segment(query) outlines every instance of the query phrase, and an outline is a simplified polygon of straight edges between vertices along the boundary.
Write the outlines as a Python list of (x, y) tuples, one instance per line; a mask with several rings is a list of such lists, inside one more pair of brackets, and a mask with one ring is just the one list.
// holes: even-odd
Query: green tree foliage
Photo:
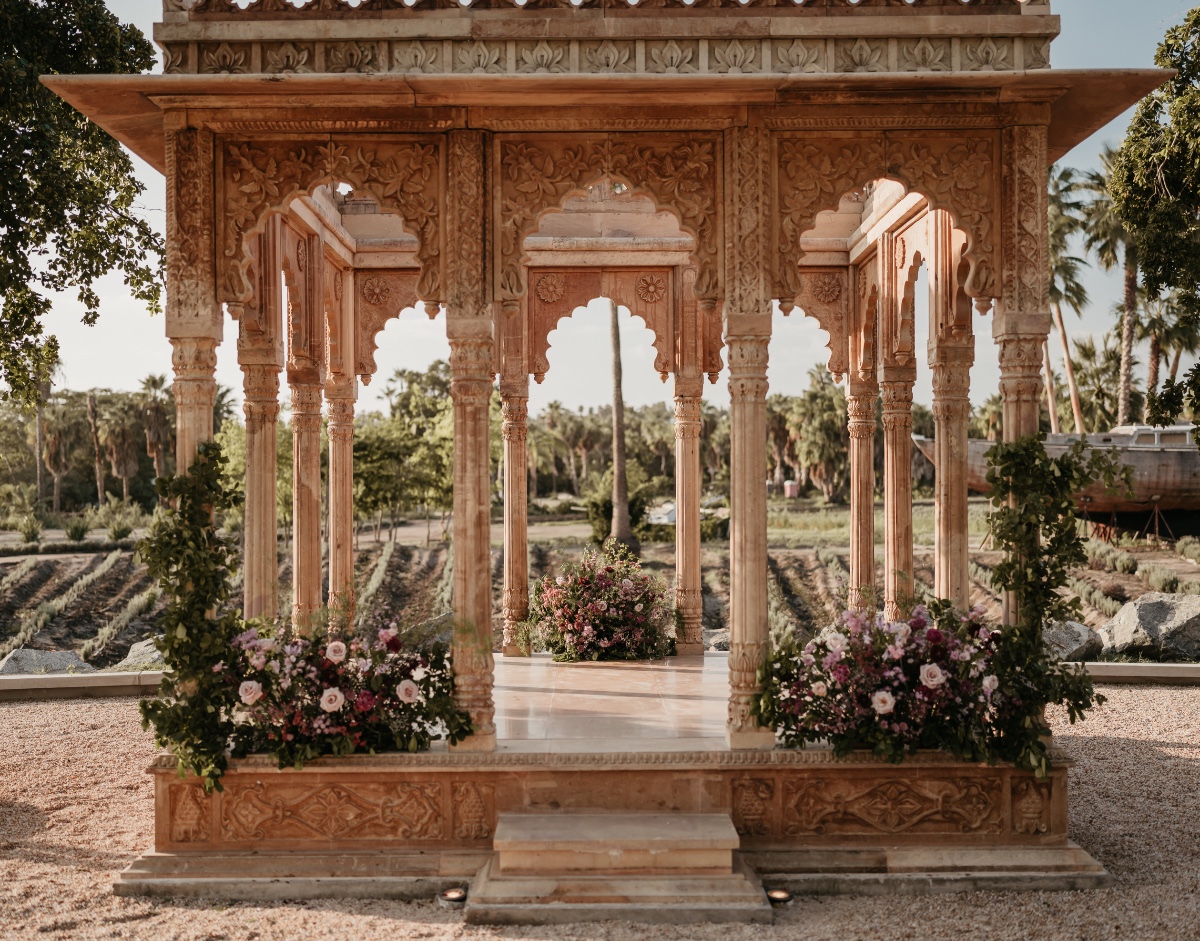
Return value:
[(793, 401), (788, 420), (798, 464), (828, 502), (844, 502), (847, 490), (849, 459), (849, 439), (845, 393), (824, 368), (818, 366), (809, 371), (810, 389)]
[[(1136, 236), (1145, 291), (1153, 298), (1173, 291), (1187, 331), (1194, 336), (1200, 317), (1200, 7), (1188, 13), (1182, 24), (1169, 30), (1156, 52), (1155, 61), (1161, 67), (1175, 70), (1177, 74), (1140, 103), (1113, 167), (1110, 186), (1113, 203)], [(1200, 414), (1200, 364), (1195, 365), (1181, 381), (1171, 377), (1160, 391), (1150, 388), (1146, 414), (1154, 424), (1170, 424), (1189, 408), (1195, 421)]]
[[(1119, 424), (1119, 380), (1121, 368), (1120, 339), (1111, 332), (1103, 336), (1099, 345), (1092, 337), (1074, 341), (1077, 377), (1081, 398), (1085, 431), (1091, 433), (1107, 431)], [(1131, 403), (1135, 414), (1141, 414), (1142, 394), (1135, 381), (1131, 390)]]
[(74, 290), (85, 309), (84, 322), (94, 323), (100, 311), (95, 279), (118, 269), (132, 293), (154, 311), (159, 310), (161, 241), (150, 224), (138, 216), (136, 202), (144, 189), (134, 178), (131, 160), (116, 141), (43, 86), (38, 79), (44, 74), (133, 73), (149, 70), (155, 61), (152, 46), (136, 27), (121, 24), (101, 0), (5, 0), (0, 6), (0, 29), (7, 38), (0, 66), (0, 236), (0, 378), (9, 393), (33, 405), (39, 384), (48, 380), (59, 353), (55, 338), (44, 334), (42, 321), (51, 308), (49, 293)]

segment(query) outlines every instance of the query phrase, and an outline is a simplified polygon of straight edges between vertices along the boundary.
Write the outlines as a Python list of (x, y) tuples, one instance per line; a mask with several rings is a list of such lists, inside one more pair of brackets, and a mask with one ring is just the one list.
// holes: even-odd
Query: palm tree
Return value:
[[(1119, 378), (1122, 365), (1120, 342), (1111, 332), (1104, 335), (1100, 347), (1092, 337), (1074, 341), (1079, 382), (1084, 408), (1085, 423), (1090, 431), (1102, 431), (1119, 424)], [(1142, 396), (1135, 385), (1131, 390), (1132, 405), (1140, 410)]]
[(167, 456), (171, 447), (172, 425), (171, 418), (174, 410), (170, 406), (170, 386), (165, 375), (150, 374), (141, 383), (141, 396), (147, 455), (153, 459), (156, 479), (167, 475)]
[(1164, 350), (1164, 354), (1169, 354), (1171, 358), (1169, 377), (1172, 382), (1176, 381), (1182, 354), (1193, 355), (1200, 349), (1200, 323), (1190, 318), (1183, 318), (1176, 322), (1176, 328), (1171, 335), (1168, 347)]
[(87, 394), (87, 418), (92, 440), (94, 469), (97, 493), (97, 507), (102, 508), (105, 504), (106, 491), (105, 486), (104, 452), (101, 445), (100, 418), (100, 409), (97, 394), (93, 391)]
[[(1076, 196), (1082, 186), (1075, 169), (1056, 166), (1049, 172), (1049, 295), (1063, 351), (1064, 367), (1076, 433), (1084, 433), (1082, 411), (1062, 308), (1065, 303), (1079, 316), (1088, 302), (1087, 291), (1078, 277), (1085, 260), (1068, 253), (1069, 237), (1082, 228), (1083, 205)], [(1052, 375), (1049, 365), (1048, 346), (1045, 351), (1049, 407), (1053, 432), (1059, 432)]]
[(1101, 155), (1102, 169), (1088, 174), (1082, 187), (1094, 196), (1085, 208), (1086, 244), (1089, 251), (1094, 251), (1105, 270), (1111, 270), (1119, 264), (1124, 264), (1124, 317), (1122, 323), (1116, 424), (1121, 425), (1131, 423), (1133, 415), (1133, 356), (1137, 319), (1139, 266), (1137, 248), (1132, 233), (1118, 213), (1109, 191), (1109, 185), (1118, 153), (1112, 146), (1106, 145)]
[(140, 450), (140, 410), (130, 395), (116, 397), (106, 410), (100, 424), (100, 437), (105, 447), (113, 475), (122, 480), (123, 501), (128, 502), (130, 498), (130, 480), (138, 473)]
[(60, 512), (62, 481), (71, 469), (71, 453), (83, 438), (83, 413), (68, 400), (55, 396), (44, 409), (41, 459), (53, 479), (53, 512)]
[(613, 512), (610, 534), (611, 538), (631, 549), (635, 553), (640, 552), (640, 545), (634, 536), (631, 527), (626, 467), (625, 421), (622, 386), (623, 375), (620, 342), (618, 307), (615, 301), (610, 301), (611, 314), (610, 319), (613, 360), (613, 397), (612, 420), (613, 452), (613, 490), (612, 494)]

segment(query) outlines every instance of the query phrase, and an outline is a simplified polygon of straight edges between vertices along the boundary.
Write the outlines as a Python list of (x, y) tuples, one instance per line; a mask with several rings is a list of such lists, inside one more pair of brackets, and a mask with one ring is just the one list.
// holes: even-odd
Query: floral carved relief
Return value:
[(494, 785), (469, 782), (453, 785), (454, 833), (456, 838), (468, 840), (487, 840), (492, 836), (494, 815)]
[(344, 182), (372, 194), (384, 211), (395, 212), (402, 218), (406, 229), (418, 239), (417, 257), (421, 263), (420, 297), (437, 300), (440, 283), (440, 242), (439, 218), (441, 153), (438, 142), (396, 141), (342, 138), (323, 142), (259, 141), (225, 141), (222, 150), (221, 205), (223, 222), (219, 237), (218, 276), (222, 301), (242, 302), (251, 294), (246, 237), (260, 227), (270, 212), (283, 209), (293, 197), (310, 192), (318, 185)]
[(375, 356), (378, 335), (391, 319), (398, 317), (403, 310), (415, 306), (419, 298), (417, 289), (419, 274), (415, 269), (389, 269), (385, 270), (360, 270), (355, 272), (354, 320), (355, 324), (355, 372), (367, 386), (376, 370)]
[(814, 318), (818, 324), (829, 336), (828, 348), (830, 352), (827, 368), (839, 379), (849, 371), (849, 328), (850, 310), (848, 284), (848, 270), (844, 268), (829, 269), (802, 269), (796, 297), (796, 302), (806, 315)]
[(673, 139), (615, 135), (603, 140), (581, 141), (574, 139), (521, 140), (503, 139), (498, 143), (500, 192), (496, 239), (500, 249), (497, 286), (501, 297), (516, 298), (525, 294), (525, 273), (521, 247), (543, 213), (560, 207), (568, 195), (605, 180), (620, 181), (653, 198), (659, 208), (676, 212), (682, 228), (696, 239), (695, 255), (698, 265), (697, 293), (701, 296), (716, 296), (718, 274), (719, 140), (701, 136)]
[(775, 785), (772, 780), (760, 778), (744, 778), (736, 780), (732, 783), (732, 818), (737, 832), (743, 836), (766, 836), (772, 831), (773, 803)]
[(925, 196), (933, 209), (946, 209), (968, 239), (963, 258), (969, 262), (971, 272), (964, 288), (974, 297), (997, 296), (997, 234), (994, 220), (998, 214), (998, 139), (994, 132), (971, 137), (902, 134), (895, 131), (870, 139), (781, 137), (776, 144), (777, 182), (774, 231), (776, 243), (775, 296), (784, 302), (795, 297), (799, 288), (798, 261), (802, 254), (801, 237), (815, 227), (818, 212), (836, 209), (843, 195), (876, 179), (886, 176)]
[(208, 842), (211, 837), (210, 819), (212, 801), (200, 785), (190, 784), (172, 786), (169, 791), (170, 809), (170, 840), (175, 843)]

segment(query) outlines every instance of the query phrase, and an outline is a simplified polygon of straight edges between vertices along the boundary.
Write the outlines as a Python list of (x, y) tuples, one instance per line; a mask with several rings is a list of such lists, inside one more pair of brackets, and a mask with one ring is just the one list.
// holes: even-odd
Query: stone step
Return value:
[(739, 848), (739, 838), (728, 814), (500, 814), (493, 840), (498, 874), (514, 874), (615, 873), (730, 874), (733, 870), (733, 852)]
[(565, 873), (557, 875), (507, 874), (499, 872), (496, 855), (475, 875), (465, 909), (465, 919), (468, 924), (536, 925), (615, 920), (665, 924), (728, 923), (769, 924), (774, 915), (757, 876), (739, 860), (735, 860), (732, 873), (701, 875), (662, 871), (652, 874), (616, 873)]

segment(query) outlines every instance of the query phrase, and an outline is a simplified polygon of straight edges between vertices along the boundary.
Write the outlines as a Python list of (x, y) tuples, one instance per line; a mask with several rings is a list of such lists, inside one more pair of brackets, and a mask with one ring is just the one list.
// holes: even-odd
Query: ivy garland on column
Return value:
[(214, 666), (228, 657), (243, 622), (236, 613), (212, 616), (230, 597), (230, 578), (236, 565), (236, 549), (216, 531), (212, 515), (234, 508), (238, 497), (222, 483), (226, 461), (217, 443), (202, 443), (187, 475), (160, 477), (156, 485), (161, 509), (137, 553), (164, 591), (169, 601), (159, 623), (163, 635), (155, 642), (170, 670), (164, 677), (158, 698), (141, 702), (142, 727), (154, 726), (157, 746), (169, 748), (178, 761), (180, 774), (191, 773), (203, 778), (207, 788), (216, 787), (228, 764), (227, 748), (234, 729), (231, 715), (237, 703), (236, 691)]

